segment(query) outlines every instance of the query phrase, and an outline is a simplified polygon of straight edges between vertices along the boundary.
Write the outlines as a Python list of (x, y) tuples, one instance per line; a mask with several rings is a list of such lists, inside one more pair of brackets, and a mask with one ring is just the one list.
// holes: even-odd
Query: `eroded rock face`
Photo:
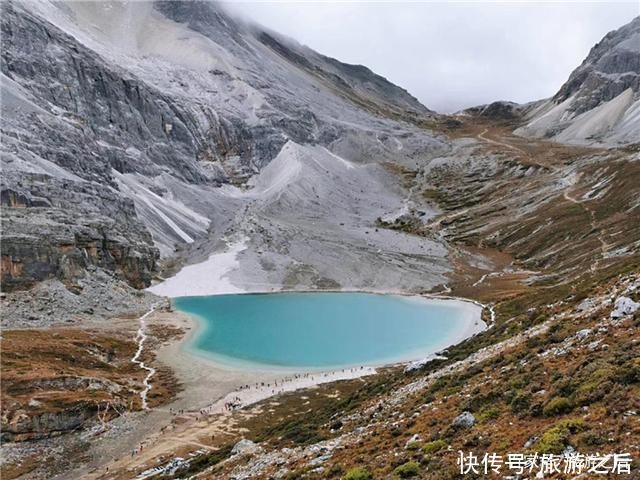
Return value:
[(640, 91), (640, 17), (636, 17), (633, 21), (617, 30), (610, 32), (592, 48), (589, 54), (580, 66), (574, 70), (567, 81), (553, 98), (557, 103), (561, 102), (576, 94), (576, 101), (572, 105), (572, 109), (576, 114), (580, 114), (616, 97), (629, 88), (636, 92)]
[(637, 143), (640, 136), (640, 125), (636, 118), (640, 110), (640, 17), (637, 17), (628, 24), (607, 34), (601, 41), (592, 48), (589, 54), (580, 66), (574, 70), (567, 81), (553, 98), (529, 105), (525, 114), (525, 125), (515, 130), (516, 134), (529, 137), (548, 137), (563, 143), (590, 144), (599, 144), (611, 146)]
[[(68, 402), (56, 409), (51, 409), (51, 401), (45, 407), (42, 402), (33, 399), (27, 404), (20, 405), (11, 400), (6, 401), (3, 409), (2, 420), (2, 441), (24, 441), (40, 439), (62, 434), (85, 427), (87, 423), (95, 421), (98, 414), (101, 410), (107, 419), (115, 413), (112, 408), (114, 401), (94, 401), (82, 400), (74, 402)], [(28, 395), (34, 392), (63, 392), (66, 396), (71, 395), (75, 392), (92, 391), (98, 394), (116, 394), (122, 391), (122, 386), (110, 380), (91, 377), (61, 376), (62, 377), (43, 378), (13, 382), (6, 390), (6, 395)]]
[(10, 417), (2, 419), (2, 427), (1, 440), (10, 442), (34, 440), (49, 437), (69, 432), (85, 425), (86, 422), (94, 420), (99, 407), (97, 403), (89, 402), (83, 402), (75, 405), (71, 408), (56, 412), (44, 412), (31, 414), (24, 410), (14, 411)]
[[(369, 159), (373, 148), (396, 158), (403, 144), (373, 133), (398, 130), (397, 118), (409, 119), (431, 113), (408, 93), (362, 66), (343, 64), (275, 34), (235, 21), (213, 2), (137, 2), (108, 5), (91, 2), (2, 2), (2, 137), (1, 155), (3, 172), (1, 189), (3, 232), (2, 282), (8, 290), (24, 289), (52, 277), (71, 285), (87, 268), (95, 266), (115, 274), (137, 288), (148, 286), (160, 252), (169, 257), (178, 248), (202, 239), (234, 216), (241, 202), (218, 192), (222, 182), (242, 183), (268, 165), (288, 142), (327, 146), (348, 136), (342, 148), (355, 151), (352, 157)], [(431, 148), (431, 138), (422, 132), (418, 148)], [(402, 153), (410, 157), (415, 152), (406, 145)], [(157, 37), (160, 30), (170, 37)], [(113, 27), (127, 25), (126, 31)]]
[(89, 267), (100, 267), (114, 272), (122, 279), (137, 288), (143, 288), (149, 284), (159, 255), (148, 233), (132, 216), (128, 217), (120, 211), (126, 222), (121, 223), (116, 219), (97, 213), (88, 213), (85, 217), (76, 212), (60, 209), (36, 207), (24, 208), (3, 208), (2, 225), (3, 229), (2, 268), (2, 283), (5, 291), (29, 288), (38, 282), (55, 278), (70, 286), (82, 278)]

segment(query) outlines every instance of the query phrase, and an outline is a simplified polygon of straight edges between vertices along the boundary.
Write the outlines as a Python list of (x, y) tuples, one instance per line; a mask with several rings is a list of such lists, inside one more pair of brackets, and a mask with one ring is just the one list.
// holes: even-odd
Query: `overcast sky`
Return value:
[(395, 83), (405, 88), (431, 109), (447, 112), (496, 100), (530, 101), (553, 95), (575, 67), (579, 65), (593, 45), (609, 31), (618, 28), (640, 14), (640, 0), (625, 2), (567, 2), (561, 3), (539, 2), (448, 2), (298, 1), (238, 1), (228, 4), (231, 9), (316, 50), (345, 62), (365, 65)]

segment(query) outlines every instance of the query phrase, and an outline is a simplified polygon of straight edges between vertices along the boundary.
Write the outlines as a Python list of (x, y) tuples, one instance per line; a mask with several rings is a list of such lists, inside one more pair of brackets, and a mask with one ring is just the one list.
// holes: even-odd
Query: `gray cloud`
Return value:
[(447, 112), (500, 99), (525, 102), (553, 95), (572, 71), (584, 59), (590, 48), (608, 32), (628, 22), (640, 13), (639, 1), (595, 3), (552, 3), (500, 2), (492, 3), (372, 2), (297, 1), (289, 2), (235, 2), (226, 4), (232, 10), (296, 40), (322, 53), (349, 63), (363, 64), (408, 90), (427, 106), (438, 111)]

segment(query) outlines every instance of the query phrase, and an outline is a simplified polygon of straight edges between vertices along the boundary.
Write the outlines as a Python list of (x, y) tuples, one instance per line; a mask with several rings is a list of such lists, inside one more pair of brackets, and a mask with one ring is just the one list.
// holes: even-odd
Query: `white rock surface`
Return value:
[(636, 312), (640, 307), (640, 303), (635, 302), (629, 297), (622, 296), (617, 298), (614, 305), (614, 309), (611, 313), (611, 318), (617, 319), (627, 315), (630, 315)]

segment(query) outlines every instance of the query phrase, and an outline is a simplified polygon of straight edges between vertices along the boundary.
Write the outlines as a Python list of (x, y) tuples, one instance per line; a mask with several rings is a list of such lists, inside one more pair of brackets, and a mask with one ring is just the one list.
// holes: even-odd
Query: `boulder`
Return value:
[(247, 439), (242, 439), (236, 443), (233, 448), (231, 452), (232, 456), (239, 455), (246, 455), (256, 453), (262, 450), (262, 448), (252, 441)]
[(475, 418), (473, 414), (469, 411), (465, 411), (454, 419), (452, 423), (452, 426), (457, 429), (465, 429), (473, 427), (475, 423)]
[(616, 319), (628, 315), (635, 313), (640, 307), (640, 303), (635, 302), (630, 297), (621, 296), (616, 299), (614, 306), (614, 310), (612, 311), (610, 317)]

